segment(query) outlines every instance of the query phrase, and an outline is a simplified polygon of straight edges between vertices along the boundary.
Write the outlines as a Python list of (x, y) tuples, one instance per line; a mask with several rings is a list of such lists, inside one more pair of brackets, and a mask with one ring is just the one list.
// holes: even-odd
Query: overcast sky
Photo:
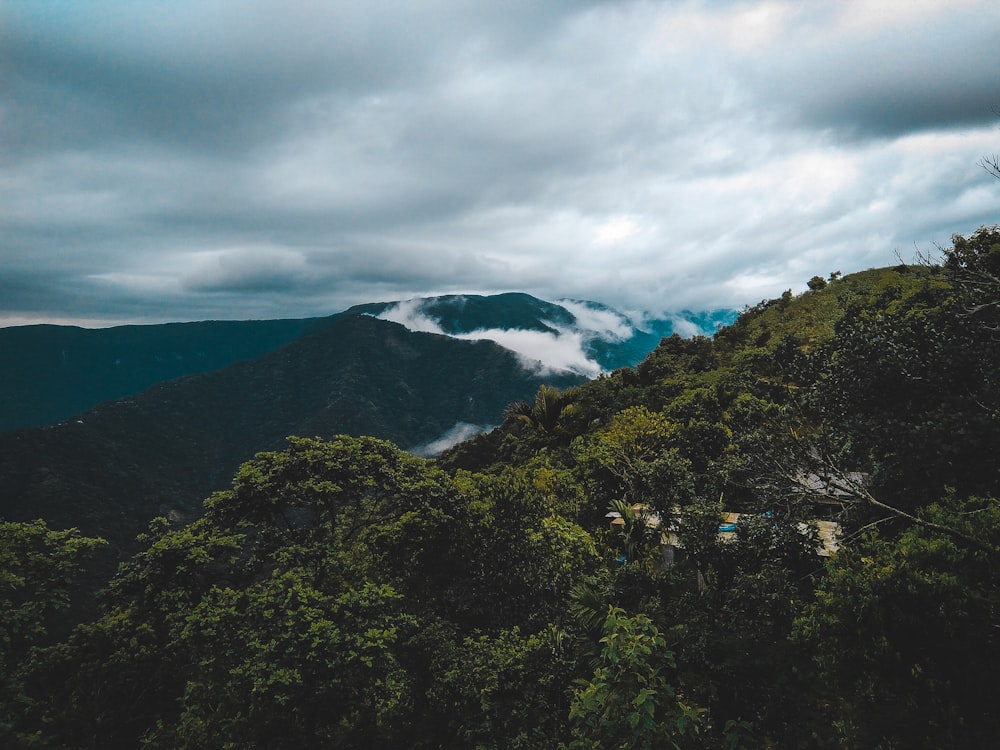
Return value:
[(804, 287), (810, 276), (889, 265), (1000, 219), (1000, 185), (977, 162), (1000, 149), (1000, 4), (993, 0), (799, 0), (764, 2), (587, 2), (579, 0), (445, 0), (325, 2), (318, 0), (0, 0), (0, 325), (41, 322), (105, 325), (126, 322), (294, 317), (330, 314), (358, 302), (457, 292), (527, 291), (543, 298), (590, 298), (631, 312), (740, 307)]

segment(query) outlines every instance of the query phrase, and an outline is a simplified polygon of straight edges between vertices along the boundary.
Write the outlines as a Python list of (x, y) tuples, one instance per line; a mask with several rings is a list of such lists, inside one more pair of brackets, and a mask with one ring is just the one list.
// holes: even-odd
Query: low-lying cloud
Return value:
[(580, 332), (563, 328), (554, 333), (530, 330), (508, 329), (489, 329), (460, 334), (455, 337), (470, 340), (488, 339), (514, 352), (521, 356), (523, 365), (527, 370), (554, 371), (569, 371), (595, 378), (602, 370), (599, 364), (590, 359), (584, 352), (583, 346), (586, 336)]
[(435, 457), (459, 443), (464, 442), (478, 435), (492, 430), (496, 425), (476, 425), (460, 421), (445, 432), (438, 438), (425, 444), (410, 449), (409, 452), (419, 457)]
[(631, 335), (631, 331), (621, 317), (612, 312), (592, 310), (581, 303), (559, 303), (575, 315), (581, 313), (577, 318), (578, 328), (574, 329), (548, 321), (544, 321), (552, 331), (492, 328), (456, 333), (446, 333), (438, 322), (424, 312), (424, 300), (414, 299), (395, 303), (376, 317), (401, 324), (410, 330), (451, 336), (465, 340), (490, 340), (518, 354), (524, 369), (535, 372), (549, 372), (568, 371), (594, 378), (602, 372), (601, 366), (587, 355), (584, 347), (587, 341), (597, 338), (607, 340), (620, 340)]
[(562, 299), (557, 302), (575, 317), (578, 327), (583, 330), (592, 332), (596, 336), (605, 340), (623, 340), (632, 336), (634, 323), (615, 310), (596, 308), (583, 302)]

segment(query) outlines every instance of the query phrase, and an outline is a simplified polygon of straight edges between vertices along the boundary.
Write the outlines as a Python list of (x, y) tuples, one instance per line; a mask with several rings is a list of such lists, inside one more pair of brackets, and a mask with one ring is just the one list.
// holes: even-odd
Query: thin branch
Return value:
[(834, 474), (841, 480), (838, 486), (848, 488), (856, 497), (872, 506), (882, 509), (892, 514), (896, 517), (905, 519), (917, 525), (944, 533), (969, 543), (995, 556), (1000, 556), (1000, 548), (966, 533), (956, 528), (924, 519), (889, 504), (875, 497), (860, 483), (855, 481), (841, 472), (834, 470)]
[[(860, 475), (855, 475), (840, 469), (837, 460), (820, 445), (808, 444), (792, 431), (791, 434), (799, 452), (799, 456), (779, 456), (775, 451), (765, 457), (776, 475), (791, 485), (796, 493), (802, 496), (835, 500), (843, 505), (860, 502), (890, 513), (892, 517), (904, 519), (914, 524), (941, 532), (966, 542), (994, 556), (1000, 556), (1000, 548), (953, 527), (927, 520), (889, 504), (877, 498), (868, 491)], [(823, 485), (815, 488), (803, 482), (804, 472), (813, 471)]]
[(989, 157), (985, 157), (979, 161), (979, 165), (983, 167), (987, 172), (996, 178), (1000, 180), (1000, 155), (994, 154)]
[(1000, 556), (1000, 548), (983, 541), (954, 528), (922, 519), (885, 503), (866, 493), (868, 502), (875, 506), (886, 510), (921, 526), (939, 531), (961, 539), (995, 556)]
[(870, 529), (875, 527), (887, 521), (896, 520), (896, 516), (886, 516), (859, 528), (853, 533), (841, 540), (843, 542), (849, 542), (858, 537)]

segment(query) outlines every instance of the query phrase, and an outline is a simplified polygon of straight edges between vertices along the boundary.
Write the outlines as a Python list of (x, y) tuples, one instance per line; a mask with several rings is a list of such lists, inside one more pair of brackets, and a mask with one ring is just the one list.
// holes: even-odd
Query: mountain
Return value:
[(337, 434), (364, 434), (391, 440), (403, 447), (419, 447), (462, 424), (489, 425), (499, 422), (505, 406), (516, 399), (531, 398), (542, 382), (564, 387), (584, 380), (572, 374), (544, 375), (540, 363), (526, 370), (522, 358), (490, 341), (466, 341), (440, 335), (409, 331), (398, 324), (355, 314), (335, 316), (313, 331), (266, 355), (213, 372), (188, 376), (159, 384), (136, 396), (106, 403), (51, 427), (16, 431), (0, 437), (0, 516), (12, 521), (43, 517), (54, 527), (74, 526), (125, 546), (157, 514), (180, 520), (199, 513), (201, 501), (214, 490), (227, 486), (237, 467), (259, 451), (281, 448), (289, 435), (330, 437)]
[[(156, 384), (180, 377), (219, 370), (240, 361), (253, 360), (329, 323), (331, 317), (294, 320), (220, 321), (123, 326), (99, 329), (46, 325), (0, 328), (0, 433), (57, 423), (99, 404), (139, 393)], [(547, 302), (521, 292), (488, 296), (456, 295), (358, 305), (333, 317), (369, 315), (402, 323), (412, 330), (438, 333), (465, 339), (491, 339), (533, 360), (541, 360), (552, 370), (568, 370), (588, 376), (639, 363), (661, 338), (677, 330), (683, 334), (710, 333), (735, 318), (735, 312), (726, 310), (698, 313), (683, 312), (671, 318), (646, 317), (638, 323), (612, 308), (590, 301)]]
[(34, 326), (2, 330), (4, 399), (1, 411), (7, 425), (55, 420), (50, 426), (19, 429), (0, 434), (0, 517), (15, 521), (42, 516), (56, 527), (75, 526), (126, 546), (155, 514), (181, 520), (197, 514), (206, 495), (227, 485), (237, 467), (259, 451), (281, 448), (287, 436), (372, 435), (419, 454), (435, 454), (500, 422), (505, 406), (518, 399), (532, 399), (542, 383), (562, 388), (584, 382), (589, 375), (639, 362), (674, 325), (672, 320), (653, 320), (639, 327), (618, 311), (592, 302), (547, 302), (522, 293), (487, 296), (453, 296), (362, 305), (323, 319), (174, 324), (91, 330), (52, 326)]
[(453, 295), (360, 305), (346, 312), (371, 315), (403, 324), (412, 330), (429, 331), (467, 339), (487, 338), (533, 359), (540, 359), (554, 369), (566, 369), (591, 377), (623, 367), (636, 366), (666, 336), (676, 333), (686, 336), (699, 334), (708, 335), (736, 320), (737, 311), (725, 309), (699, 312), (684, 311), (667, 317), (642, 314), (634, 317), (597, 302), (570, 299), (548, 302), (520, 292), (487, 296), (475, 295)]
[(345, 312), (380, 316), (391, 310), (398, 309), (404, 314), (424, 316), (448, 335), (459, 335), (479, 330), (523, 329), (555, 333), (559, 328), (573, 325), (575, 320), (571, 313), (559, 304), (545, 301), (524, 293), (512, 292), (494, 295), (448, 295), (399, 301), (363, 304), (352, 307)]
[[(519, 404), (499, 427), (428, 462), (373, 437), (299, 438), (244, 465), (231, 488), (211, 495), (199, 520), (187, 525), (156, 524), (110, 582), (91, 610), (67, 608), (67, 589), (98, 542), (35, 524), (0, 524), (0, 665), (0, 736), (5, 746), (181, 747), (237, 746), (438, 747), (993, 747), (1000, 728), (995, 698), (1000, 661), (1000, 379), (1000, 229), (955, 238), (941, 265), (920, 264), (810, 280), (808, 293), (761, 302), (712, 337), (665, 337), (642, 362), (566, 390), (540, 389), (533, 404)], [(407, 411), (420, 404), (478, 419), (468, 396), (491, 398), (511, 372), (525, 377), (542, 368), (493, 343), (418, 332), (353, 313), (252, 362), (158, 386), (135, 401), (106, 405), (63, 426), (85, 434), (74, 445), (45, 444), (43, 429), (17, 434), (35, 440), (5, 465), (7, 472), (34, 466), (76, 465), (65, 496), (82, 493), (88, 470), (126, 475), (128, 457), (142, 458), (157, 482), (185, 482), (232, 441), (261, 442), (284, 426), (317, 431), (359, 414), (386, 429), (423, 428)], [(103, 497), (93, 493), (62, 513), (90, 511)], [(161, 487), (123, 488), (130, 503)]]
[(238, 361), (256, 358), (285, 344), (319, 323), (316, 319), (295, 320), (225, 321), (120, 326), (103, 329), (85, 329), (71, 326), (39, 325), (0, 328), (0, 434), (15, 429), (53, 424), (101, 403), (141, 392), (152, 385), (178, 377), (220, 369)]

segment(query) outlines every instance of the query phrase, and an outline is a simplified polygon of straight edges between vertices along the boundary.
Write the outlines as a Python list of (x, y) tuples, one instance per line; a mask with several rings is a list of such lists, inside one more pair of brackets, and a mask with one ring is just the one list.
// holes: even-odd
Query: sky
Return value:
[(0, 0), (0, 326), (44, 322), (93, 326), (212, 319), (289, 318), (331, 314), (357, 303), (451, 293), (527, 292), (545, 299), (590, 299), (630, 312), (740, 308), (805, 287), (809, 277), (891, 265), (1000, 220), (1000, 184), (978, 162), (1000, 151), (1000, 6), (995, 0), (870, 0), (631, 2), (571, 0), (367, 0), (356, 2), (306, 0)]

